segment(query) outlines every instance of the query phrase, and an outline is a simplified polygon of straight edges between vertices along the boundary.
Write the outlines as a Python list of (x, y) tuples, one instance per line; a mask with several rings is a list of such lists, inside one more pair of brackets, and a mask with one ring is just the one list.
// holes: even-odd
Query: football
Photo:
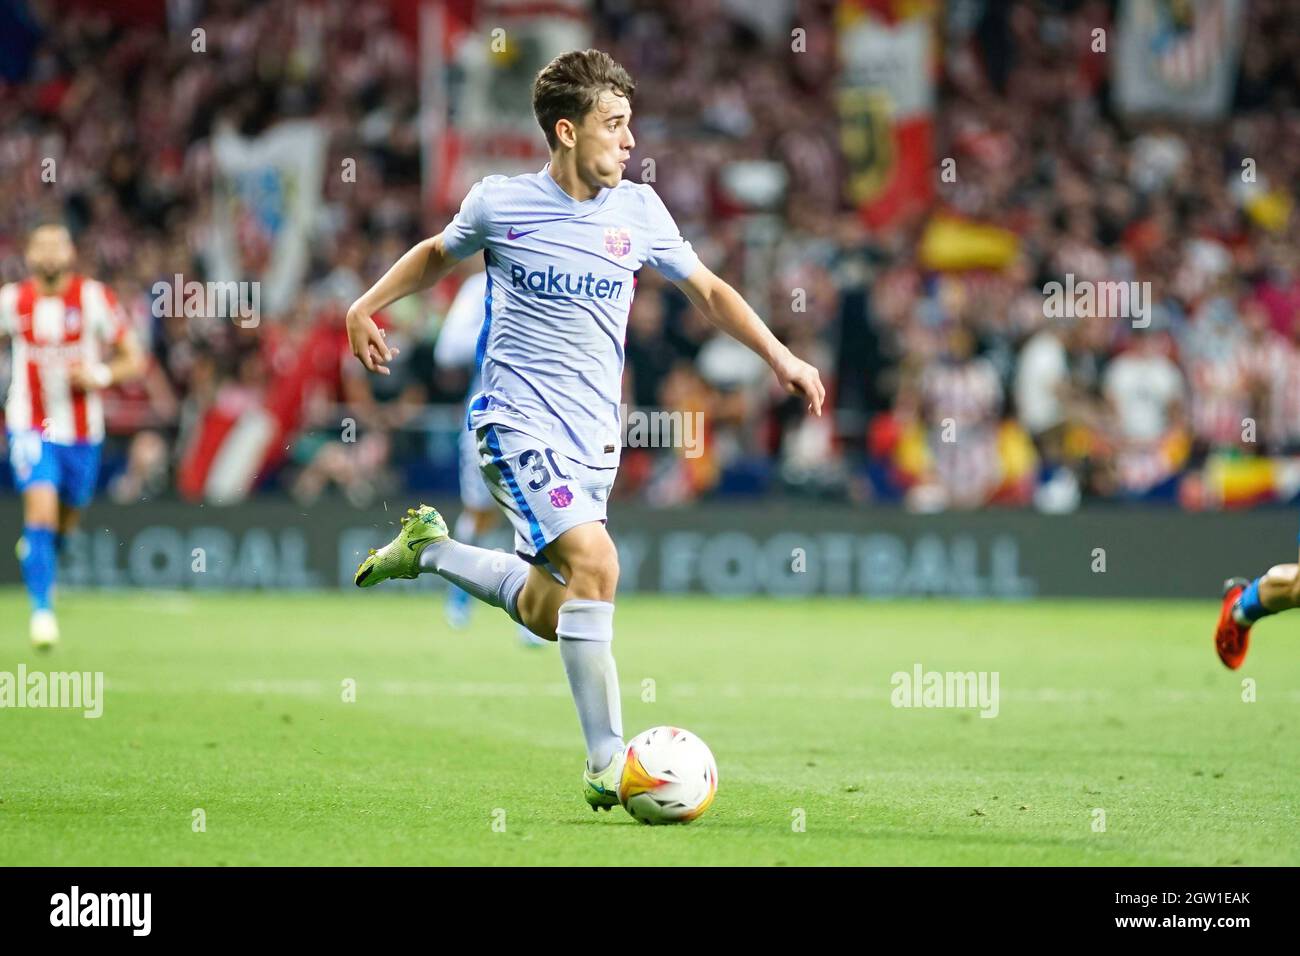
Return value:
[(619, 792), (620, 801), (634, 819), (650, 825), (690, 822), (703, 814), (715, 799), (718, 782), (717, 766), (710, 748), (696, 735), (677, 727), (661, 726), (644, 731), (628, 744)]

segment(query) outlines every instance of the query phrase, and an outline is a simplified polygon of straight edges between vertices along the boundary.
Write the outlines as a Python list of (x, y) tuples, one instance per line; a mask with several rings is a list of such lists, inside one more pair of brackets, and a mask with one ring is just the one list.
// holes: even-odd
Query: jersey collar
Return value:
[(595, 209), (602, 205), (613, 190), (607, 187), (602, 187), (596, 195), (589, 200), (581, 201), (575, 199), (561, 188), (550, 174), (550, 165), (548, 161), (539, 173), (549, 192), (568, 207), (576, 211), (583, 211)]

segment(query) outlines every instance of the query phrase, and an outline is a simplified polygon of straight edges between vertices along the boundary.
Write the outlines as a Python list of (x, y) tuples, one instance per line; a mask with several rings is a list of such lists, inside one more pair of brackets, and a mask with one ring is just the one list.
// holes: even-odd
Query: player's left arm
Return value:
[(138, 338), (129, 326), (111, 290), (104, 286), (104, 302), (91, 331), (105, 341), (110, 351), (107, 359), (93, 364), (76, 363), (69, 370), (70, 385), (83, 390), (100, 389), (141, 377), (147, 368), (146, 356)]
[(111, 347), (113, 351), (108, 360), (90, 365), (78, 364), (69, 369), (69, 378), (72, 385), (84, 390), (101, 389), (140, 377), (145, 372), (146, 362), (143, 350), (135, 334), (127, 330)]
[(803, 396), (809, 403), (809, 410), (820, 416), (825, 398), (825, 390), (815, 367), (797, 357), (780, 342), (738, 292), (704, 265), (700, 263), (687, 278), (674, 282), (714, 326), (736, 339), (761, 357), (771, 367), (782, 387), (790, 394)]

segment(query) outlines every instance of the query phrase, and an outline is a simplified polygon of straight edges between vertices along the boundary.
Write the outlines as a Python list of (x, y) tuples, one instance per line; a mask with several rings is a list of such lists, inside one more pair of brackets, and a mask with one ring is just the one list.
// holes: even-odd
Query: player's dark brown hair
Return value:
[(636, 86), (628, 72), (607, 54), (600, 50), (589, 49), (584, 51), (572, 51), (558, 56), (539, 72), (533, 86), (533, 110), (552, 150), (557, 146), (556, 123), (563, 118), (577, 124), (596, 106), (601, 93), (610, 91), (621, 94), (631, 101)]

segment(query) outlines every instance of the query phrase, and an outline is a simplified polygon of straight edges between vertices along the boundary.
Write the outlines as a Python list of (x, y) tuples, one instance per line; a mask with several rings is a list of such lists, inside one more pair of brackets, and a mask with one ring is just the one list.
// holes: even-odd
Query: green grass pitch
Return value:
[[(1300, 863), (1293, 827), (1300, 810), (1293, 768), (1300, 764), (1300, 649), (1289, 617), (1263, 624), (1242, 672), (1222, 669), (1210, 645), (1215, 603), (1040, 602), (1023, 604), (728, 601), (699, 598), (628, 598), (619, 603), (616, 644), (627, 736), (659, 723), (687, 726), (711, 744), (721, 769), (719, 798), (703, 819), (684, 827), (645, 828), (620, 810), (595, 815), (580, 798), (581, 737), (556, 648), (521, 648), (502, 613), (480, 607), (470, 631), (448, 632), (437, 595), (376, 592), (316, 595), (65, 594), (61, 603), (62, 647), (45, 656), (27, 648), (25, 596), (17, 590), (0, 592), (0, 671), (103, 671), (106, 704), (99, 720), (68, 710), (0, 709), (0, 865), (694, 864), (1245, 865)], [(894, 708), (890, 676), (918, 664), (927, 670), (998, 671), (1001, 708), (991, 720), (972, 710)], [(1255, 680), (1255, 702), (1243, 702), (1243, 677)], [(355, 681), (356, 701), (344, 701), (345, 680)]]

